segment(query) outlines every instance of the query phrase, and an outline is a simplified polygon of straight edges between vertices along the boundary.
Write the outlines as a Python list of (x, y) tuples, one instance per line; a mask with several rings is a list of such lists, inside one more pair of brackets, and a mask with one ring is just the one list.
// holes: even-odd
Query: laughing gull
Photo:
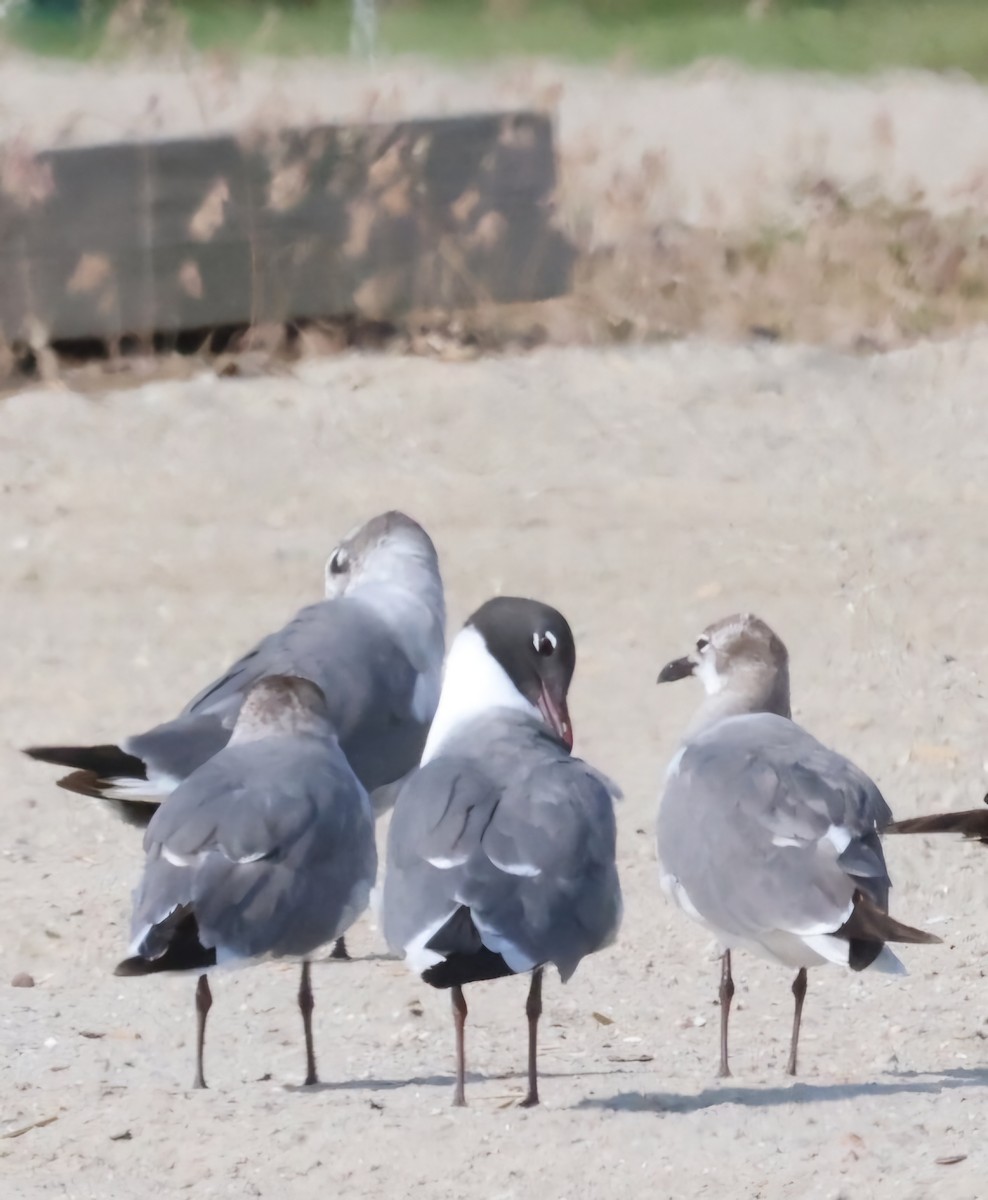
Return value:
[(418, 762), (438, 700), (444, 644), (445, 604), (435, 547), (423, 527), (402, 513), (391, 512), (375, 517), (349, 534), (330, 556), (326, 569), (326, 599), (300, 610), (285, 627), (267, 636), (188, 703), (177, 718), (116, 744), (85, 747), (35, 747), (25, 751), (30, 757), (74, 769), (58, 783), (69, 790), (115, 802), (124, 817), (144, 826), (158, 801), (227, 743), (247, 688), (264, 675), (301, 671), (320, 685), (327, 698), (330, 720), (353, 769), (369, 792), (400, 778)]
[(118, 965), (116, 975), (128, 976), (191, 970), (200, 972), (196, 995), (197, 1025), (196, 1088), (204, 1087), (203, 1058), (206, 1017), (213, 1000), (205, 970), (267, 959), (302, 959), (298, 1002), (305, 1028), (306, 1085), (317, 1083), (311, 1025), (312, 1001), (309, 961), (315, 951), (342, 935), (367, 906), (377, 866), (373, 815), (368, 797), (337, 742), (324, 695), (313, 682), (292, 676), (267, 676), (248, 689), (228, 744), (185, 780), (163, 801), (148, 826), (143, 843), (147, 857), (142, 881), (135, 894), (130, 957)]
[(467, 983), (533, 972), (526, 1007), (529, 1031), (528, 1090), (524, 1107), (539, 1103), (536, 1051), (544, 966), (553, 962), (565, 983), (584, 957), (608, 945), (616, 936), (623, 906), (615, 859), (614, 785), (571, 754), (572, 738), (566, 698), (575, 665), (575, 646), (569, 625), (559, 611), (533, 600), (503, 597), (490, 600), (474, 613), (450, 648), (439, 705), (420, 766), (400, 787), (391, 824), (381, 908), (383, 931), (389, 946), (431, 987), (451, 989), (457, 1057), (454, 1105), (464, 1105), (464, 1029), (467, 1010), (462, 988)]
[(788, 1073), (796, 1075), (798, 1042), (807, 968), (828, 962), (898, 974), (906, 971), (886, 942), (931, 943), (940, 939), (898, 922), (887, 914), (890, 883), (879, 836), (892, 818), (889, 808), (873, 781), (846, 758), (827, 748), (791, 720), (787, 650), (765, 622), (749, 614), (730, 616), (706, 628), (690, 655), (665, 665), (657, 680), (664, 683), (696, 674), (707, 694), (669, 767), (658, 817), (658, 851), (663, 889), (690, 916), (712, 929), (722, 946), (720, 1076), (729, 1076), (727, 1034), (733, 986), (730, 950), (742, 948), (798, 972), (792, 986), (795, 1004)]
[[(246, 691), (258, 678), (277, 673), (300, 674), (315, 681), (327, 698), (329, 720), (352, 767), (380, 813), (393, 801), (392, 785), (418, 763), (438, 700), (444, 650), (445, 602), (437, 555), (430, 537), (418, 523), (400, 512), (387, 512), (354, 529), (331, 554), (326, 567), (326, 599), (301, 610), (286, 626), (265, 638), (189, 702), (177, 718), (114, 744), (84, 747), (34, 747), (25, 752), (33, 758), (73, 769), (58, 784), (67, 790), (109, 801), (127, 822), (145, 827), (161, 799), (227, 743)], [(347, 957), (342, 943), (333, 956)]]

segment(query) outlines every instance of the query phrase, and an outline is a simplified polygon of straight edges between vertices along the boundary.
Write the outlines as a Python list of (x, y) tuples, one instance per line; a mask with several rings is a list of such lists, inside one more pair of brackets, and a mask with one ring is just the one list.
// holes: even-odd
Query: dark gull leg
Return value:
[(529, 1037), (528, 1044), (528, 1072), (529, 1084), (527, 1097), (521, 1102), (521, 1107), (532, 1107), (539, 1104), (537, 1069), (537, 1034), (538, 1022), (542, 1012), (542, 1003), (541, 999), (543, 968), (539, 966), (533, 973), (526, 1005)]
[(346, 946), (344, 937), (340, 937), (335, 943), (329, 958), (336, 960), (351, 960)]
[(730, 1010), (735, 988), (731, 972), (731, 950), (725, 950), (722, 956), (722, 969), (719, 996), (721, 1012), (720, 1035), (720, 1063), (718, 1076), (723, 1078), (732, 1076), (728, 1063), (728, 1026)]
[(465, 1070), (464, 1030), (468, 1010), (462, 988), (458, 985), (451, 988), (451, 995), (456, 1041), (456, 1081), (453, 1100), (453, 1107), (461, 1107), (466, 1105), (464, 1090)]
[(807, 988), (807, 973), (806, 968), (801, 968), (796, 975), (791, 988), (795, 1001), (793, 1025), (789, 1060), (788, 1062), (787, 1073), (792, 1076), (797, 1075), (797, 1054), (803, 1004)]
[(311, 1086), (318, 1082), (314, 1051), (311, 1018), (314, 1004), (310, 980), (310, 965), (308, 961), (303, 961), (298, 996), (298, 1003), (303, 1021), (306, 1051), (306, 1060), (307, 1070), (304, 1085)]
[(207, 1015), (212, 1005), (212, 997), (207, 977), (204, 973), (198, 979), (195, 999), (197, 1018), (196, 1071), (193, 1087), (197, 1089), (206, 1089), (203, 1071), (203, 1062), (206, 1022)]

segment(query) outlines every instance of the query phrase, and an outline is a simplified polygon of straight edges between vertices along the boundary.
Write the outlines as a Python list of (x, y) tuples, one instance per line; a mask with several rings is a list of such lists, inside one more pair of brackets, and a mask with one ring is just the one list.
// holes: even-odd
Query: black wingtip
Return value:
[(117, 780), (147, 781), (146, 765), (141, 759), (129, 754), (116, 745), (108, 744), (88, 747), (35, 746), (22, 749), (22, 753), (33, 760), (70, 768), (70, 773), (57, 780), (58, 787), (74, 794), (102, 800), (111, 804), (123, 820), (137, 828), (145, 828), (159, 805), (158, 800), (137, 796), (107, 795)]
[(84, 748), (44, 746), (33, 746), (22, 748), (21, 753), (33, 760), (62, 767), (79, 768), (79, 753)]
[(165, 953), (154, 959), (133, 956), (121, 961), (115, 968), (113, 974), (119, 977), (135, 977), (166, 972), (189, 971), (203, 971), (216, 965), (216, 954), (214, 949), (204, 947), (197, 943), (184, 939), (179, 943), (171, 945)]
[(134, 956), (124, 960), (117, 964), (113, 974), (118, 977), (129, 977), (140, 976), (155, 973), (159, 969), (154, 961), (144, 959), (138, 956)]
[(988, 846), (988, 812), (981, 810), (968, 810), (960, 812), (937, 814), (897, 821), (888, 826), (887, 832), (897, 834), (915, 834), (958, 833), (971, 840), (979, 840)]
[(471, 954), (454, 953), (440, 962), (426, 969), (421, 976), (424, 982), (437, 989), (445, 989), (475, 982), (487, 981), (510, 976), (516, 973), (507, 964), (501, 955), (482, 946), (478, 952)]
[(444, 989), (469, 983), (504, 977), (515, 973), (507, 964), (502, 956), (485, 946), (468, 907), (461, 905), (426, 944), (427, 948), (445, 956), (440, 961), (422, 972), (422, 980), (434, 988)]
[(149, 930), (140, 946), (146, 954), (129, 957), (118, 964), (114, 972), (115, 976), (131, 977), (173, 971), (201, 971), (216, 965), (216, 948), (204, 946), (200, 940), (198, 924), (194, 913), (186, 905), (172, 912), (169, 916)]
[(68, 768), (75, 771), (86, 771), (102, 778), (127, 778), (147, 780), (146, 768), (142, 759), (128, 753), (115, 744), (103, 744), (92, 746), (35, 746), (24, 749), (23, 753), (32, 759)]

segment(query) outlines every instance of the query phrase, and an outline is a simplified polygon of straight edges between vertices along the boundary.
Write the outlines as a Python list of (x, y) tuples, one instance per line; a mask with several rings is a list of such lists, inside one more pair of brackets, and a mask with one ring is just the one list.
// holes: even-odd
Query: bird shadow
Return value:
[[(455, 1082), (454, 1075), (425, 1076), (397, 1079), (370, 1078), (319, 1082), (311, 1085), (285, 1084), (284, 1090), (291, 1093), (314, 1094), (321, 1092), (373, 1091), (392, 1091), (405, 1088), (424, 1087), (439, 1087), (452, 1089)], [(509, 1082), (515, 1080), (527, 1080), (527, 1072), (515, 1071), (483, 1075), (468, 1071), (465, 1078), (466, 1085), (481, 1085), (487, 1083)], [(539, 1080), (601, 1076), (612, 1077), (619, 1072), (607, 1071), (583, 1072), (561, 1072), (539, 1071)]]
[(364, 954), (357, 954), (349, 953), (347, 958), (335, 958), (330, 954), (312, 960), (312, 966), (327, 966), (338, 967), (367, 962), (393, 962), (400, 963), (401, 961), (398, 957), (392, 954), (381, 952), (371, 952)]
[[(311, 1095), (323, 1092), (372, 1091), (390, 1091), (408, 1087), (452, 1087), (454, 1082), (453, 1076), (414, 1077), (402, 1079), (374, 1079), (321, 1081), (311, 1085), (285, 1084), (284, 1091), (294, 1094)], [(482, 1077), (467, 1073), (466, 1083), (481, 1081)]]
[(786, 1086), (752, 1087), (725, 1085), (709, 1087), (693, 1095), (670, 1092), (624, 1092), (606, 1097), (588, 1097), (574, 1107), (580, 1109), (600, 1109), (623, 1112), (690, 1113), (725, 1105), (736, 1105), (753, 1108), (768, 1108), (799, 1104), (821, 1103), (900, 1094), (940, 1094), (947, 1091), (972, 1087), (988, 1087), (988, 1068), (954, 1068), (936, 1072), (901, 1072), (884, 1081), (832, 1084), (815, 1084), (796, 1082)]

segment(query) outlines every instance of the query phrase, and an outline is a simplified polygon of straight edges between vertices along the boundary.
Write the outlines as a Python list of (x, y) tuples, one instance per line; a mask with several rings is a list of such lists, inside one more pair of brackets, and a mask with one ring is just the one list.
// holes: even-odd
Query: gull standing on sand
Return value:
[(661, 683), (698, 675), (707, 694), (668, 769), (658, 817), (658, 852), (663, 890), (689, 915), (712, 930), (722, 945), (720, 1076), (728, 1076), (728, 1022), (733, 989), (731, 949), (745, 949), (797, 972), (792, 987), (795, 1003), (788, 1072), (795, 1076), (802, 1009), (809, 967), (827, 963), (900, 974), (906, 970), (886, 942), (931, 943), (940, 939), (900, 923), (888, 915), (889, 880), (879, 835), (891, 820), (891, 812), (875, 784), (856, 765), (823, 745), (791, 720), (787, 650), (776, 634), (759, 618), (749, 614), (730, 616), (706, 628), (691, 654), (669, 663), (658, 676)]
[(307, 1086), (318, 1082), (311, 1025), (312, 1001), (309, 960), (316, 951), (342, 935), (367, 906), (377, 867), (373, 816), (368, 796), (340, 749), (322, 691), (308, 679), (268, 675), (248, 689), (228, 744), (191, 775), (161, 804), (148, 826), (144, 841), (147, 860), (133, 908), (131, 957), (118, 965), (116, 975), (129, 976), (192, 970), (200, 972), (196, 994), (197, 1040), (195, 1087), (204, 1088), (203, 1059), (206, 1019), (213, 1000), (205, 971), (218, 967), (284, 958), (302, 961), (298, 1002), (304, 1024)]
[(573, 741), (566, 699), (575, 664), (575, 644), (567, 620), (556, 609), (532, 600), (500, 596), (475, 611), (451, 646), (438, 709), (420, 767), (400, 788), (390, 828), (382, 902), (382, 926), (388, 944), (427, 984), (451, 991), (456, 1043), (455, 1106), (464, 1105), (466, 1005), (462, 988), (467, 983), (532, 972), (526, 1010), (529, 1030), (528, 1089), (524, 1107), (539, 1103), (536, 1048), (544, 967), (553, 962), (565, 983), (584, 957), (610, 944), (617, 934), (622, 907), (615, 855), (614, 785), (570, 753)]
[[(33, 758), (72, 769), (58, 784), (67, 790), (109, 801), (126, 821), (144, 828), (162, 799), (228, 742), (246, 692), (255, 681), (271, 674), (299, 674), (314, 681), (325, 695), (329, 721), (354, 772), (371, 795), (376, 812), (384, 812), (393, 798), (392, 785), (418, 763), (439, 698), (445, 637), (445, 602), (436, 549), (426, 531), (410, 517), (394, 510), (375, 517), (349, 533), (329, 557), (325, 575), (326, 599), (301, 610), (285, 627), (269, 635), (190, 701), (178, 717), (113, 745), (34, 747), (25, 752)], [(333, 956), (347, 957), (342, 942)]]
[(331, 554), (326, 567), (326, 599), (302, 609), (281, 629), (269, 635), (193, 698), (176, 718), (112, 745), (33, 747), (25, 752), (33, 758), (73, 769), (59, 784), (67, 790), (116, 802), (124, 816), (143, 826), (159, 801), (228, 742), (247, 688), (266, 675), (299, 671), (317, 683), (326, 695), (330, 720), (351, 766), (369, 792), (400, 778), (418, 762), (438, 700), (444, 649), (445, 603), (436, 550), (422, 526), (402, 513), (389, 511), (353, 530)]

